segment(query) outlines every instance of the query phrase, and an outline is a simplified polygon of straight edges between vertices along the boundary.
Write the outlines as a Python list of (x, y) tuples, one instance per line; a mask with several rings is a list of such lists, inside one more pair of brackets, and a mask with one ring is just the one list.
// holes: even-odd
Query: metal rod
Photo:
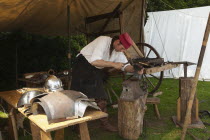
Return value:
[(186, 79), (187, 75), (187, 64), (185, 64), (183, 65), (184, 69), (184, 76)]
[(181, 140), (184, 140), (185, 138), (186, 133), (189, 122), (189, 117), (191, 116), (191, 112), (193, 103), (196, 90), (197, 86), (197, 84), (201, 68), (203, 60), (203, 59), (205, 52), (206, 46), (208, 39), (210, 31), (210, 12), (209, 15), (208, 20), (204, 36), (202, 45), (198, 61), (196, 71), (194, 78), (193, 86), (192, 89), (188, 103), (185, 119), (183, 126), (182, 134), (181, 136)]

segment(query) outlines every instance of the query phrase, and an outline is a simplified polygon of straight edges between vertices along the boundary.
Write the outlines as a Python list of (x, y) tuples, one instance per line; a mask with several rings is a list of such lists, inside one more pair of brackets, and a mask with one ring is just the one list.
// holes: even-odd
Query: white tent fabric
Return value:
[[(149, 18), (145, 26), (145, 38), (146, 38), (145, 42), (152, 45), (160, 54), (164, 59), (166, 61), (171, 61), (175, 62), (180, 61), (187, 61), (197, 63), (201, 48), (204, 34), (210, 10), (210, 6), (205, 7), (193, 8), (188, 9), (176, 10), (156, 12), (152, 12), (148, 13)], [(210, 56), (210, 38), (208, 41), (206, 50), (203, 62), (199, 79), (202, 80), (210, 80), (210, 62), (209, 64)], [(184, 75), (184, 71), (182, 66), (168, 71), (164, 72), (165, 77), (173, 77), (177, 78)], [(196, 68), (196, 65), (192, 66), (188, 66), (188, 77), (194, 76)]]

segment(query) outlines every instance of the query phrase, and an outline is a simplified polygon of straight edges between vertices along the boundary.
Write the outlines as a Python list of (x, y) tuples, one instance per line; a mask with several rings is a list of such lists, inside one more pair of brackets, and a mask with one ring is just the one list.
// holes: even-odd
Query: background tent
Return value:
[[(156, 12), (152, 12), (148, 13), (149, 17), (145, 27), (145, 33), (146, 43), (150, 44), (160, 53), (161, 57), (163, 57), (165, 61), (188, 61), (192, 62), (197, 63), (201, 47), (206, 26), (208, 17), (210, 10), (210, 6), (206, 6), (208, 7), (192, 8), (188, 9), (176, 10)], [(202, 66), (200, 75), (200, 79), (206, 80), (210, 80), (210, 65), (208, 61), (210, 60), (210, 40), (208, 40), (207, 46)], [(183, 68), (179, 67), (170, 71), (165, 71), (164, 73), (166, 77), (179, 77), (184, 75)], [(188, 76), (194, 76), (196, 66), (188, 66)]]

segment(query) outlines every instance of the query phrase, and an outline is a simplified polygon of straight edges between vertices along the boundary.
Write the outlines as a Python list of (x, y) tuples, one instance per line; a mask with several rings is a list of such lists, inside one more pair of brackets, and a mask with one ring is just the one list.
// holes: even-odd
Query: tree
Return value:
[(148, 6), (147, 10), (148, 12), (161, 11), (171, 10), (178, 9), (191, 8), (205, 6), (209, 6), (210, 4), (210, 0), (148, 0)]

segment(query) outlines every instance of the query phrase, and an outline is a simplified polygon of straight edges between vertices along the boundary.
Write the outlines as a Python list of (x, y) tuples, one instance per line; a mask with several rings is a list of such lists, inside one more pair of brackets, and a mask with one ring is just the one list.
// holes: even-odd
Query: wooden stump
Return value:
[[(187, 107), (188, 102), (192, 87), (193, 83), (193, 77), (180, 77), (179, 84), (179, 97), (177, 101), (177, 121), (182, 124), (184, 123)], [(199, 119), (198, 112), (199, 112), (198, 107), (198, 100), (195, 94), (195, 96), (192, 108), (191, 117), (189, 122), (191, 122), (188, 124), (193, 124), (198, 123)]]
[(146, 104), (147, 93), (143, 91), (140, 89), (138, 81), (127, 81), (123, 83), (123, 91), (121, 95), (120, 99), (118, 103), (118, 123), (119, 135), (125, 139), (134, 140), (138, 139), (142, 132), (143, 124), (143, 120), (145, 112), (147, 108), (145, 104)]
[[(192, 92), (194, 79), (193, 77), (180, 77), (179, 80), (179, 97), (177, 100), (177, 114), (176, 116), (172, 116), (173, 121), (176, 125), (177, 126), (184, 127), (185, 118), (187, 110), (187, 108), (191, 92)], [(205, 127), (205, 126), (201, 120), (200, 121), (199, 114), (199, 102), (195, 93), (195, 95), (192, 106), (191, 112), (191, 116), (188, 117), (189, 121), (188, 119), (189, 124), (186, 126), (189, 128), (197, 128), (204, 129)]]

